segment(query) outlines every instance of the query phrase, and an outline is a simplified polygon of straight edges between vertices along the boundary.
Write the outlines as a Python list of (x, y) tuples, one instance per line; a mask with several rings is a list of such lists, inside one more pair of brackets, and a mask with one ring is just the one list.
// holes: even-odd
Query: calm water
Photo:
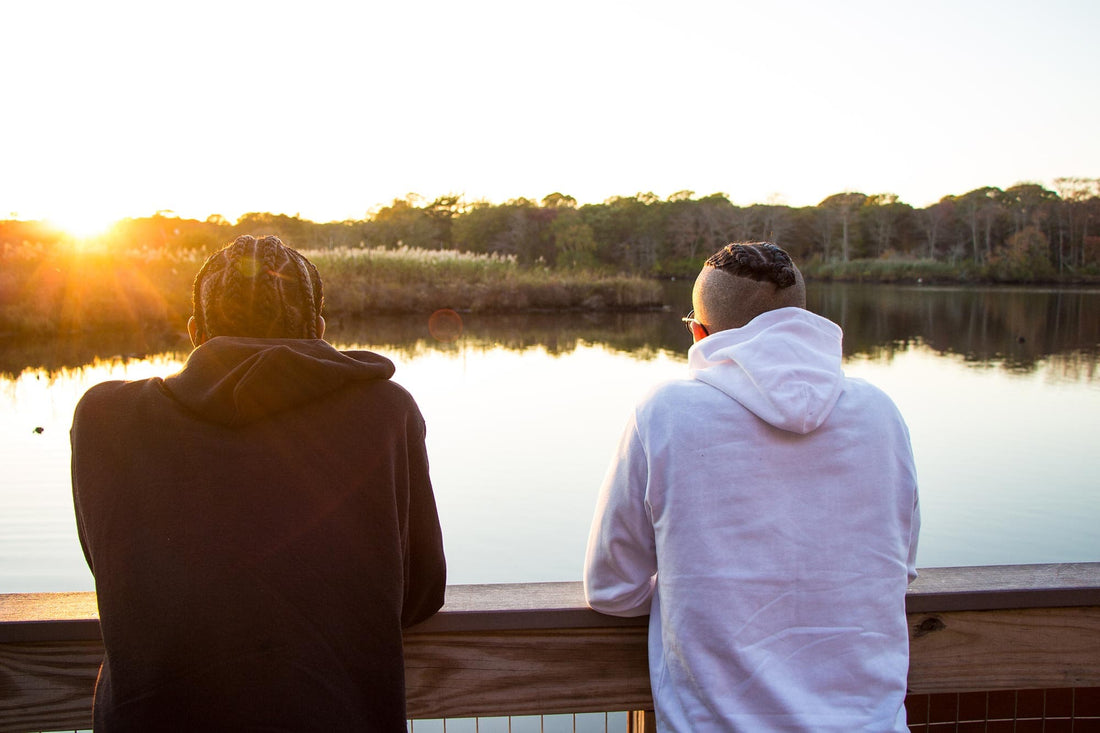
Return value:
[[(844, 326), (847, 374), (868, 378), (893, 396), (909, 423), (920, 474), (924, 522), (918, 565), (932, 566), (1100, 560), (1100, 449), (1100, 290), (909, 288), (812, 284), (810, 307)], [(414, 393), (426, 417), (432, 470), (445, 536), (452, 583), (578, 580), (595, 494), (632, 403), (656, 381), (684, 374), (689, 339), (678, 319), (688, 308), (690, 284), (670, 285), (670, 302), (683, 303), (666, 313), (488, 317), (466, 317), (461, 338), (445, 343), (432, 337), (425, 318), (383, 318), (354, 323), (329, 323), (329, 338), (338, 345), (370, 348), (392, 357), (399, 367), (395, 379)], [(182, 333), (152, 338), (116, 338), (96, 342), (0, 343), (0, 592), (92, 589), (92, 583), (76, 539), (69, 490), (68, 431), (75, 402), (89, 385), (108, 379), (166, 375), (180, 368), (189, 349)]]

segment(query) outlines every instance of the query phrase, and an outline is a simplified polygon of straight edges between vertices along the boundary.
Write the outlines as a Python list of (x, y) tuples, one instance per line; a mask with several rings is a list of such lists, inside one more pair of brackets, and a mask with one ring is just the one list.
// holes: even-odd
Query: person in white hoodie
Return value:
[(805, 310), (805, 281), (787, 254), (772, 243), (730, 244), (707, 260), (693, 287), (693, 313), (684, 319), (693, 335), (686, 378), (660, 384), (635, 407), (600, 492), (586, 553), (584, 583), (587, 602), (595, 611), (622, 616), (649, 615), (649, 668), (658, 730), (697, 733), (705, 731), (907, 731), (904, 703), (909, 661), (904, 592), (913, 578), (920, 520), (915, 467), (907, 427), (892, 400), (876, 387), (842, 372), (842, 331), (835, 323)]

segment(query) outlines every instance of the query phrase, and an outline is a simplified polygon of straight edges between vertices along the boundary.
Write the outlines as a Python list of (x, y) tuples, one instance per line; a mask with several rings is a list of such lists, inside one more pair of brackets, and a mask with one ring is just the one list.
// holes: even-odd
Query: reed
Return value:
[(837, 260), (826, 261), (815, 259), (799, 265), (806, 279), (832, 281), (894, 283), (941, 282), (960, 283), (974, 283), (981, 275), (976, 269), (965, 264), (955, 264), (927, 259), (862, 259), (845, 262)]
[[(431, 312), (442, 307), (470, 313), (522, 312), (548, 310), (639, 310), (661, 306), (660, 284), (638, 276), (520, 266), (515, 257), (426, 250), (377, 248), (305, 251), (318, 267), (325, 284), (327, 315), (346, 316)], [(0, 255), (0, 333), (68, 333), (127, 330), (161, 331), (178, 329), (190, 313), (191, 283), (207, 252), (200, 250), (137, 249), (119, 252), (6, 245)]]

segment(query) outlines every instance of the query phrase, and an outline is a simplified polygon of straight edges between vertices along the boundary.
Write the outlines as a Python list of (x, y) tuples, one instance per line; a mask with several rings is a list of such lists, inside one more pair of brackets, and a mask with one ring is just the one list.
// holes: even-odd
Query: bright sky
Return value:
[(43, 218), (81, 227), (167, 209), (192, 218), (269, 210), (322, 221), (356, 218), (411, 191), (430, 199), (450, 193), (496, 202), (560, 191), (586, 203), (649, 190), (662, 197), (687, 188), (700, 196), (723, 191), (739, 206), (771, 200), (809, 206), (838, 191), (893, 192), (916, 207), (976, 188), (1073, 176), (1100, 177), (1100, 4), (1094, 0), (924, 0), (920, 2), (609, 0), (437, 0), (161, 3), (81, 0), (77, 2), (6, 2), (1, 5), (0, 217)]

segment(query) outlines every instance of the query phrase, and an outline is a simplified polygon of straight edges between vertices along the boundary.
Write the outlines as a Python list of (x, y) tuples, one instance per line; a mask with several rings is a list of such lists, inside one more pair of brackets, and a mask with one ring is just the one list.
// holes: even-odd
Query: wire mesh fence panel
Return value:
[(590, 713), (472, 718), (459, 718), (409, 721), (407, 729), (410, 733), (627, 733), (628, 715), (625, 711), (605, 713)]

